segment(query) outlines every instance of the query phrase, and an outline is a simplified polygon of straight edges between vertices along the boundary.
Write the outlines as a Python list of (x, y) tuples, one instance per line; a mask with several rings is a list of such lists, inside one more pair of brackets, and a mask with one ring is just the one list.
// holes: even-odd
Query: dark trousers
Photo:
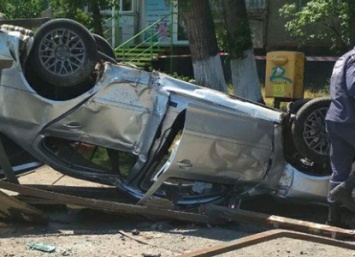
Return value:
[[(353, 163), (355, 158), (355, 124), (346, 124), (329, 121), (326, 121), (326, 126), (329, 139), (331, 147), (330, 148), (330, 161), (331, 165), (332, 173), (330, 180), (329, 191), (330, 191), (334, 188), (341, 183), (346, 181), (349, 177)], [(328, 201), (333, 203), (334, 201), (328, 194)]]

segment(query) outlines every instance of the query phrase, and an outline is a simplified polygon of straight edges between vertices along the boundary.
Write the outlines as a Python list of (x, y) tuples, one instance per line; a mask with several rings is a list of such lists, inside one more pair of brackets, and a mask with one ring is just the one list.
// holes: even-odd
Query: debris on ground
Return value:
[(47, 215), (38, 209), (30, 205), (16, 199), (4, 193), (4, 192), (0, 191), (0, 218), (3, 219), (14, 220), (23, 222), (23, 221), (39, 223), (47, 223), (48, 219)]
[(139, 235), (140, 233), (141, 232), (136, 229), (134, 229), (131, 231), (132, 235)]
[(35, 250), (41, 251), (43, 252), (50, 253), (54, 252), (56, 248), (55, 246), (43, 243), (31, 242), (27, 244), (30, 249)]
[[(45, 210), (49, 217), (47, 226), (41, 226), (31, 223), (22, 224), (18, 226), (5, 223), (0, 227), (0, 256), (12, 257), (16, 256), (29, 257), (42, 255), (33, 251), (42, 251), (43, 256), (110, 257), (125, 257), (210, 256), (217, 251), (224, 252), (223, 256), (228, 257), (239, 256), (259, 257), (261, 252), (263, 256), (272, 256), (315, 257), (352, 256), (355, 243), (349, 242), (354, 245), (349, 245), (338, 240), (318, 236), (314, 238), (318, 241), (305, 239), (299, 241), (300, 233), (283, 231), (268, 232), (272, 236), (264, 238), (257, 234), (269, 230), (270, 220), (275, 224), (287, 224), (304, 228), (312, 227), (323, 231), (324, 227), (302, 221), (307, 219), (307, 213), (317, 217), (316, 222), (322, 222), (322, 213), (313, 208), (311, 213), (303, 212), (304, 216), (296, 216), (302, 222), (297, 224), (292, 220), (286, 220), (274, 215), (269, 215), (242, 210), (231, 210), (217, 206), (207, 205), (201, 208), (203, 214), (187, 215), (183, 212), (171, 211), (165, 209), (161, 212), (171, 213), (184, 216), (183, 222), (161, 219), (159, 214), (153, 219), (145, 218), (150, 216), (132, 215), (134, 210), (156, 208), (138, 206), (127, 213), (121, 213), (121, 207), (133, 207), (128, 204), (111, 205), (110, 211), (106, 212), (98, 207), (109, 206), (107, 201), (101, 201), (91, 195), (90, 198), (84, 195), (74, 197), (69, 196), (65, 186), (61, 186), (61, 193), (56, 192), (57, 186), (51, 186), (52, 195), (43, 188), (39, 190), (29, 185), (22, 186), (9, 184), (5, 185), (20, 193), (24, 203), (30, 200), (38, 210)], [(92, 210), (88, 209), (69, 215), (65, 206), (48, 205), (40, 201), (44, 197), (50, 199), (54, 197), (62, 202), (76, 205), (85, 203), (91, 207), (94, 203), (99, 204)], [(222, 219), (237, 221), (230, 223), (226, 226), (209, 226), (207, 222), (191, 222), (186, 221), (195, 218), (202, 221), (207, 217), (219, 218), (220, 214)], [(32, 242), (56, 247), (52, 252), (46, 252), (42, 250), (29, 247)], [(280, 204), (272, 206), (271, 201), (266, 201), (269, 208), (276, 214)], [(249, 246), (237, 249), (243, 242), (256, 243)], [(73, 192), (79, 191), (84, 193), (85, 187), (76, 189), (71, 188)], [(258, 206), (257, 211), (263, 210), (259, 203), (255, 202), (253, 206)], [(342, 231), (332, 230), (334, 237)], [(256, 238), (262, 242), (258, 243), (250, 239)], [(11, 196), (12, 199), (18, 200), (18, 197)], [(266, 241), (274, 236), (273, 240)], [(31, 226), (29, 230), (26, 225)], [(25, 180), (26, 176), (20, 179)], [(233, 251), (226, 251), (233, 248)]]

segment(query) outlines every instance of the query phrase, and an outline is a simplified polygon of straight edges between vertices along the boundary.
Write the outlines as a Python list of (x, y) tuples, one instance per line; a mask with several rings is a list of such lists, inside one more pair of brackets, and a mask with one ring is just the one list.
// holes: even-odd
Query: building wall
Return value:
[(277, 50), (281, 48), (293, 48), (297, 47), (297, 42), (293, 39), (290, 36), (285, 30), (285, 23), (288, 21), (279, 15), (279, 9), (285, 4), (295, 2), (295, 0), (269, 0), (267, 19), (266, 34), (266, 50), (268, 51)]

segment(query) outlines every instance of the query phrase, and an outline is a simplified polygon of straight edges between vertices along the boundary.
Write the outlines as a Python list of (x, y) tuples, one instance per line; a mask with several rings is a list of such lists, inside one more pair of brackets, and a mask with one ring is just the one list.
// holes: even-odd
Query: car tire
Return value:
[[(307, 157), (302, 153), (300, 151), (296, 146), (294, 141), (294, 137), (292, 133), (292, 129), (294, 121), (294, 116), (288, 122), (283, 131), (284, 142), (283, 146), (284, 148), (284, 152), (285, 160), (294, 167), (300, 171), (306, 174), (316, 176), (326, 176), (330, 174), (329, 162), (323, 162), (319, 163), (311, 159), (307, 155)], [(290, 103), (287, 107), (287, 111), (289, 114), (296, 115), (300, 108), (306, 104), (311, 99), (300, 99)]]
[(107, 40), (101, 36), (97, 34), (93, 34), (93, 36), (96, 42), (97, 48), (98, 51), (106, 55), (111, 58), (115, 59), (115, 54), (113, 49)]
[(302, 154), (302, 155), (319, 164), (325, 163), (329, 163), (329, 154), (330, 146), (328, 138), (325, 127), (325, 116), (329, 107), (330, 103), (330, 99), (327, 97), (320, 97), (312, 100), (303, 105), (296, 113), (296, 117), (292, 125), (292, 137), (294, 141), (295, 146)]
[(290, 115), (290, 118), (285, 128), (283, 133), (284, 139), (284, 147), (285, 157), (289, 157), (291, 162), (298, 162), (301, 157), (301, 154), (295, 144), (294, 141), (292, 133), (292, 126), (294, 122), (294, 116), (299, 110), (303, 105), (309, 101), (309, 99), (300, 99), (295, 101), (291, 102), (287, 105), (287, 113), (291, 114)]
[(44, 24), (35, 32), (33, 46), (31, 52), (30, 60), (38, 76), (42, 78), (44, 81), (59, 87), (73, 87), (88, 80), (94, 68), (97, 61), (97, 46), (94, 38), (88, 30), (81, 24), (72, 20), (66, 19), (55, 19)]
[(284, 130), (283, 131), (284, 145), (284, 149), (285, 157), (290, 159), (289, 161), (293, 162), (297, 159), (300, 154), (298, 149), (296, 147), (293, 139), (292, 130), (292, 125), (294, 120), (291, 117), (291, 115), (295, 115), (300, 108), (306, 103), (303, 99), (292, 102), (290, 102), (287, 106), (287, 113), (291, 114), (290, 115), (290, 118), (287, 123)]

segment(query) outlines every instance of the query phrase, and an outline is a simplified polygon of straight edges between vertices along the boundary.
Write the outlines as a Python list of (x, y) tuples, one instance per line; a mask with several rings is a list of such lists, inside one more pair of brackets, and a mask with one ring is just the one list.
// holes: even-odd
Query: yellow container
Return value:
[(290, 99), (294, 99), (303, 98), (303, 88), (304, 68), (305, 58), (304, 54), (300, 52), (282, 51), (276, 51), (274, 52), (268, 52), (266, 59), (267, 63), (266, 64), (265, 92), (265, 97), (284, 98)]

